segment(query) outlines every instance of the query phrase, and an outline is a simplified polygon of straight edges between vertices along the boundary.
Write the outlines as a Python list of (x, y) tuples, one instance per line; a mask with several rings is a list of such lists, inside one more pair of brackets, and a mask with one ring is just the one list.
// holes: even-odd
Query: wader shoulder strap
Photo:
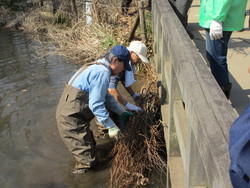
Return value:
[(71, 82), (68, 83), (68, 85), (72, 85), (72, 84), (79, 75), (86, 69), (90, 66), (95, 64), (102, 65), (106, 67), (103, 63), (95, 62), (90, 62), (92, 63), (87, 63), (82, 66), (78, 72), (74, 77)]

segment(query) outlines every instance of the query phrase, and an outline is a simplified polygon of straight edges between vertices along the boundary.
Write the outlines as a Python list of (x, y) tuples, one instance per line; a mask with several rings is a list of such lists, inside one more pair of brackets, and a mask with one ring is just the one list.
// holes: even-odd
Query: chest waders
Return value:
[(89, 168), (94, 165), (97, 161), (96, 162), (95, 149), (96, 143), (94, 138), (93, 133), (90, 129), (90, 122), (94, 117), (94, 115), (89, 108), (88, 101), (89, 103), (89, 93), (80, 90), (72, 86), (72, 84), (78, 75), (79, 75), (87, 68), (91, 65), (98, 63), (90, 63), (83, 65), (81, 69), (71, 82), (66, 85), (63, 92), (58, 105), (56, 113), (57, 124), (60, 135), (65, 144), (67, 148), (74, 156), (77, 161), (81, 163), (82, 167)]

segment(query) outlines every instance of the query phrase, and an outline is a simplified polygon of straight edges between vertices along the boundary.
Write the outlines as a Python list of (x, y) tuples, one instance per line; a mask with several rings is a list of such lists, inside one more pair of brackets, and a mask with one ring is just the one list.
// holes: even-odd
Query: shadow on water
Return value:
[[(70, 173), (75, 164), (75, 160), (67, 150), (58, 134), (55, 118), (55, 110), (60, 96), (65, 84), (78, 68), (77, 65), (64, 61), (61, 57), (54, 55), (48, 55), (41, 58), (37, 58), (36, 49), (40, 45), (30, 41), (20, 32), (4, 31), (0, 31), (0, 115), (0, 183), (1, 187), (34, 187), (38, 188), (42, 187), (51, 188), (77, 187), (96, 188), (108, 187), (109, 172), (107, 168), (96, 172), (92, 172), (82, 175), (74, 175)], [(52, 50), (52, 47), (47, 47), (46, 51)]]

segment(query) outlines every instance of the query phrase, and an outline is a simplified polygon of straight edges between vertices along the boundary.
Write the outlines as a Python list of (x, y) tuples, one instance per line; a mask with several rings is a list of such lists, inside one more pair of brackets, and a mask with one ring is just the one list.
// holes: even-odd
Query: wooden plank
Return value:
[[(166, 89), (167, 87), (167, 86), (171, 86), (170, 82), (171, 76), (171, 65), (170, 56), (168, 48), (168, 43), (162, 36), (162, 43), (163, 41), (162, 48), (162, 52), (163, 50), (162, 55), (163, 55), (161, 68), (162, 74), (162, 79), (164, 79), (166, 83)], [(168, 89), (169, 91), (169, 88)]]
[(162, 120), (164, 123), (164, 127), (163, 125), (164, 131), (164, 135), (166, 146), (168, 146), (168, 139), (169, 141), (168, 136), (168, 121), (167, 123), (168, 117), (169, 105), (167, 104), (163, 105), (161, 105), (161, 108)]
[[(188, 127), (188, 131), (187, 150), (187, 156), (186, 167), (187, 165), (186, 174), (187, 176), (185, 180), (185, 184), (187, 188), (199, 185), (208, 185), (209, 183), (205, 168), (204, 167), (203, 162), (201, 156), (199, 152), (199, 148), (198, 148), (192, 128), (193, 127)], [(195, 119), (194, 115), (193, 117), (194, 119), (191, 121), (195, 124), (198, 124), (198, 119)]]
[(173, 112), (174, 102), (176, 100), (182, 100), (182, 98), (180, 90), (175, 72), (171, 72), (171, 85), (169, 88), (169, 102), (168, 125), (169, 127), (168, 132), (169, 130), (168, 137), (169, 141), (168, 142), (168, 157), (173, 156), (181, 156), (178, 140), (178, 139), (175, 127), (174, 114), (173, 116), (174, 110)]
[(183, 168), (182, 161), (181, 157), (170, 157), (168, 161), (168, 165), (170, 172), (170, 176), (171, 188), (183, 188), (184, 186), (184, 172)]
[(181, 100), (178, 100), (174, 101), (174, 119), (176, 130), (177, 135), (178, 139), (179, 147), (180, 149), (183, 162), (183, 164), (185, 171), (187, 170), (186, 163), (186, 148), (187, 130), (187, 119), (186, 114), (184, 109), (183, 104)]

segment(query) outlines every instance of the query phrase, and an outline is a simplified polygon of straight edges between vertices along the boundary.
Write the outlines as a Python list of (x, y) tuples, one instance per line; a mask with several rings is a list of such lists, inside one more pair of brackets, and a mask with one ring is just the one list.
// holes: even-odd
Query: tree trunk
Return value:
[(144, 10), (144, 3), (143, 1), (139, 1), (138, 3), (139, 5), (139, 9), (140, 25), (141, 33), (142, 37), (142, 41), (145, 43), (147, 42), (146, 27), (145, 19)]
[(41, 7), (44, 6), (43, 0), (40, 0), (40, 5)]
[(52, 9), (54, 15), (60, 7), (63, 2), (63, 0), (52, 0)]
[(73, 11), (76, 17), (77, 19), (78, 17), (78, 13), (77, 9), (76, 0), (71, 0)]

